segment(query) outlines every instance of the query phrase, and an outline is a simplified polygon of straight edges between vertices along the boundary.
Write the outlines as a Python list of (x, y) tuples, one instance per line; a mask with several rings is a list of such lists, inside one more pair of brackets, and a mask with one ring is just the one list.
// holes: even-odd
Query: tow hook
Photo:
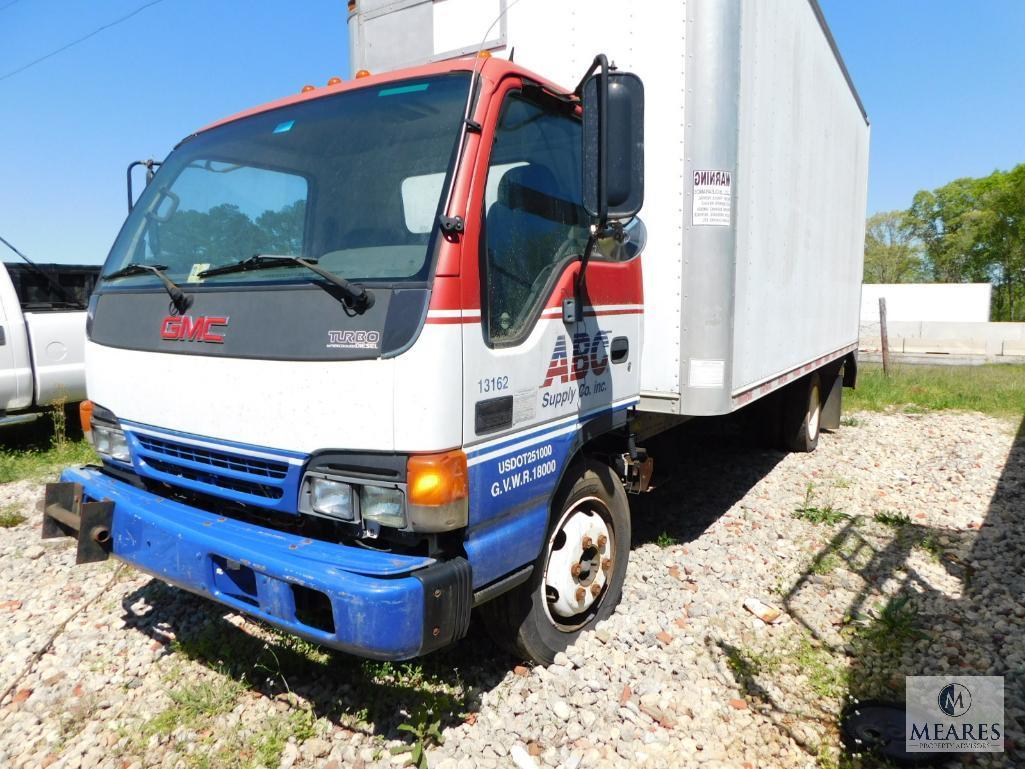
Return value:
[(76, 564), (104, 561), (109, 557), (112, 545), (111, 529), (114, 506), (113, 501), (84, 501), (84, 492), (81, 484), (68, 482), (46, 484), (43, 511), (42, 538), (47, 539), (68, 536), (77, 540)]

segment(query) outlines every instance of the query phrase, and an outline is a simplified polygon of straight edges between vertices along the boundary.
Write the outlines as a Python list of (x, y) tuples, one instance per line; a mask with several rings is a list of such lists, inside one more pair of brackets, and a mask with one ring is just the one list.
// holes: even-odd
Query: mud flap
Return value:
[(820, 427), (823, 429), (834, 430), (840, 427), (842, 406), (842, 391), (844, 378), (842, 373), (838, 373), (835, 377), (828, 395), (822, 407), (820, 419)]
[(48, 539), (67, 536), (77, 540), (76, 564), (83, 564), (106, 560), (110, 554), (112, 543), (111, 529), (114, 506), (113, 501), (84, 501), (83, 486), (77, 483), (59, 482), (47, 484), (43, 504), (42, 539)]

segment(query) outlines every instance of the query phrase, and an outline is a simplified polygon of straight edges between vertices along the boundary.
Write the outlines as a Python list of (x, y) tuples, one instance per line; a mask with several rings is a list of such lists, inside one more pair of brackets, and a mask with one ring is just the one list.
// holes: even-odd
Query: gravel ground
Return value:
[[(14, 686), (0, 707), (0, 767), (361, 767), (402, 765), (411, 755), (393, 751), (418, 741), (402, 724), (422, 731), (438, 720), (443, 745), (426, 736), (427, 758), (435, 769), (482, 767), (830, 767), (840, 764), (836, 718), (848, 697), (902, 697), (904, 674), (974, 673), (1006, 676), (1007, 754), (974, 759), (980, 765), (1025, 765), (1025, 632), (1025, 434), (1015, 447), (1013, 424), (977, 414), (856, 414), (838, 433), (824, 434), (814, 455), (788, 455), (752, 449), (727, 430), (698, 425), (662, 441), (657, 490), (634, 501), (634, 543), (623, 601), (615, 615), (548, 667), (529, 668), (497, 653), (480, 626), (454, 648), (405, 665), (370, 663), (318, 650), (111, 562), (74, 569), (71, 543), (39, 541), (41, 483), (21, 482), (0, 487), (0, 508), (21, 510), (29, 520), (0, 533), (0, 692)], [(770, 625), (743, 607), (752, 597), (782, 612)]]

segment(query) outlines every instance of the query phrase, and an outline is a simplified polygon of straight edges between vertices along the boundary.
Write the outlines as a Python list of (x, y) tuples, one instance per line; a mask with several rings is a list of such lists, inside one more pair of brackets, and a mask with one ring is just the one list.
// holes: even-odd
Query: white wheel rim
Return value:
[(542, 587), (546, 613), (550, 621), (559, 629), (571, 630), (585, 623), (577, 619), (582, 615), (586, 615), (604, 595), (613, 566), (614, 541), (608, 525), (599, 511), (608, 507), (597, 497), (588, 497), (578, 501), (564, 513), (549, 539), (547, 545), (548, 558), (545, 569)]
[(818, 434), (821, 414), (821, 406), (819, 394), (819, 388), (816, 383), (812, 388), (810, 396), (810, 411), (807, 423), (808, 440), (814, 441)]

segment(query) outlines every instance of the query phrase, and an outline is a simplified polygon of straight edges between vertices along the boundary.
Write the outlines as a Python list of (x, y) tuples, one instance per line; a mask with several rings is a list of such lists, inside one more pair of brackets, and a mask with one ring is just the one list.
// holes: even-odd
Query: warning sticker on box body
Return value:
[(726, 170), (695, 170), (693, 176), (693, 198), (692, 219), (693, 225), (729, 226), (731, 222), (732, 184), (732, 174)]

